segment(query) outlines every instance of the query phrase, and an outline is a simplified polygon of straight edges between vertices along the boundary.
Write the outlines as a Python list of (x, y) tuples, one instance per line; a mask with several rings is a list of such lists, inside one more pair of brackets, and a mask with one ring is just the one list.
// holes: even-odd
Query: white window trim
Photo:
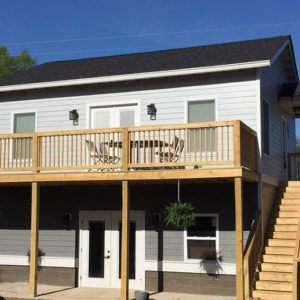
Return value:
[(38, 121), (37, 123), (38, 117), (38, 111), (36, 110), (32, 110), (33, 109), (29, 110), (17, 110), (12, 112), (11, 115), (11, 132), (12, 134), (16, 133), (14, 131), (15, 115), (22, 114), (27, 114), (34, 113), (35, 115), (35, 131), (33, 132), (38, 132)]
[[(219, 214), (202, 214), (198, 213), (200, 214), (196, 214), (196, 217), (215, 217), (216, 219), (216, 236), (215, 238), (209, 237), (188, 237), (187, 234), (187, 228), (184, 229), (184, 261), (189, 262), (204, 262), (207, 260), (201, 259), (192, 259), (188, 258), (187, 251), (187, 240), (215, 240), (216, 242), (216, 254), (217, 258), (216, 261), (219, 261), (219, 218)], [(208, 260), (211, 261), (213, 260)]]
[(214, 101), (215, 119), (215, 121), (218, 121), (219, 117), (218, 112), (218, 98), (214, 96), (210, 97), (198, 97), (195, 96), (187, 98), (184, 101), (184, 123), (187, 124), (188, 124), (188, 104), (191, 102), (199, 102), (204, 101), (202, 102), (209, 101)]
[(92, 123), (91, 125), (92, 120), (91, 113), (93, 108), (104, 108), (108, 107), (125, 106), (132, 106), (136, 105), (136, 116), (135, 114), (136, 119), (135, 121), (136, 125), (134, 126), (140, 126), (141, 118), (141, 100), (123, 101), (105, 100), (99, 99), (99, 101), (98, 102), (90, 103), (87, 104), (86, 113), (86, 129), (90, 129), (92, 127)]
[(262, 118), (262, 136), (263, 155), (267, 157), (270, 157), (271, 155), (270, 137), (270, 116), (271, 118), (270, 109), (271, 106), (269, 101), (264, 97), (262, 99), (262, 116), (264, 116), (263, 105), (264, 105), (263, 102), (266, 102), (268, 105), (268, 110), (269, 120), (268, 124), (269, 130), (269, 154), (267, 153), (265, 153), (265, 148), (264, 137), (265, 139), (264, 133), (265, 135), (264, 126), (264, 119)]

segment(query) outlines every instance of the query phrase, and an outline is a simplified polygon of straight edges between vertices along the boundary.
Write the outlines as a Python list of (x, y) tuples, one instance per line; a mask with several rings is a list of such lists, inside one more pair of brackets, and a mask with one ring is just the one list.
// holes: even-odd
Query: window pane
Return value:
[(214, 240), (189, 240), (187, 241), (188, 253), (188, 258), (191, 259), (216, 259), (216, 241)]
[(35, 132), (35, 113), (25, 113), (23, 114), (16, 114), (14, 118), (14, 132), (17, 133)]
[(188, 122), (191, 123), (198, 122), (202, 122), (215, 121), (215, 108), (214, 101), (210, 100), (211, 101), (192, 101), (188, 103)]
[(126, 127), (134, 126), (135, 125), (134, 118), (134, 110), (121, 110), (120, 113), (120, 126), (123, 127), (123, 126)]
[(264, 145), (263, 143), (264, 149), (264, 153), (269, 154), (269, 106), (267, 102), (265, 101), (263, 101), (263, 133)]
[[(188, 123), (202, 122), (215, 121), (215, 104), (213, 100), (208, 101), (192, 101), (188, 103)], [(202, 152), (207, 151), (211, 151), (211, 138), (212, 140), (213, 150), (215, 150), (215, 130), (210, 131), (210, 129), (206, 130), (203, 128), (200, 133), (200, 128), (196, 130), (191, 130), (191, 151), (193, 152), (195, 151), (194, 144), (194, 135), (196, 135), (196, 152), (200, 152), (200, 134), (201, 132), (201, 144)], [(205, 133), (206, 135), (206, 150), (205, 147)]]
[[(35, 124), (36, 122), (35, 113), (22, 113), (20, 114), (15, 114), (14, 117), (14, 133), (28, 133), (35, 132)], [(15, 139), (12, 144), (13, 154), (13, 158), (16, 159), (31, 159), (32, 157), (32, 140), (30, 139)]]
[(187, 229), (187, 236), (190, 237), (216, 237), (216, 217), (196, 217), (195, 221), (195, 225)]
[(93, 113), (93, 125), (92, 123), (93, 128), (109, 128), (110, 126), (110, 118), (111, 112), (108, 110), (95, 110)]

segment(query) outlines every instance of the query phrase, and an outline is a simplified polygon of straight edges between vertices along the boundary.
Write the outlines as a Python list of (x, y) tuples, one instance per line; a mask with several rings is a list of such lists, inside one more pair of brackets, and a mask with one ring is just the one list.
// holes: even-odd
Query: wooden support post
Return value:
[(129, 296), (129, 240), (129, 207), (130, 203), (129, 198), (129, 185), (128, 181), (122, 181), (122, 236), (121, 259), (121, 300), (128, 300)]
[(235, 216), (236, 224), (235, 228), (236, 232), (236, 300), (244, 300), (244, 281), (243, 258), (243, 199), (242, 182), (242, 178), (234, 178), (235, 194)]
[(234, 161), (235, 167), (241, 167), (241, 157), (242, 159), (241, 150), (241, 123), (240, 121), (236, 121), (234, 126), (233, 133), (233, 139), (234, 157)]
[(128, 164), (130, 160), (129, 158), (130, 156), (130, 152), (129, 148), (130, 144), (129, 137), (128, 128), (124, 128), (123, 130), (122, 137), (122, 170), (123, 172), (127, 172), (128, 170)]
[(29, 284), (29, 288), (30, 294), (31, 294), (35, 297), (37, 294), (37, 281), (38, 259), (38, 255), (39, 225), (39, 185), (37, 182), (33, 182), (32, 185), (32, 190), (31, 213), (31, 236), (30, 259), (30, 269)]

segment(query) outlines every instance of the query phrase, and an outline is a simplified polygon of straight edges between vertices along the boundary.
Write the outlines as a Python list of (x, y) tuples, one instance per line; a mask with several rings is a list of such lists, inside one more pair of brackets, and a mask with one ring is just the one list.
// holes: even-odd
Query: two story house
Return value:
[[(253, 296), (263, 299), (292, 299), (294, 291), (293, 281), (297, 279), (293, 261), (299, 243), (297, 204), (279, 202), (289, 177), (297, 176), (297, 155), (288, 156), (296, 151), (295, 119), (300, 106), (293, 97), (299, 80), (290, 35), (269, 38), (171, 50), (46, 63), (31, 68), (0, 81), (0, 282), (29, 282), (31, 294), (37, 295), (37, 283), (66, 286), (120, 288), (122, 300), (128, 299), (128, 289), (183, 292), (211, 295), (236, 295), (238, 299), (248, 299)], [(196, 224), (189, 228), (179, 228), (165, 224), (166, 206), (177, 201), (192, 203), (196, 214)], [(295, 181), (285, 191), (293, 202), (299, 188)]]

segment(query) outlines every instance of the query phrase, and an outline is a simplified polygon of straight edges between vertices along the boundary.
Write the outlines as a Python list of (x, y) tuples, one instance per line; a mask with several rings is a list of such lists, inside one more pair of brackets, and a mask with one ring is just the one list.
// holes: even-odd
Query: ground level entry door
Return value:
[[(94, 287), (121, 288), (121, 242), (122, 232), (121, 211), (80, 211), (80, 229), (79, 266), (79, 282), (80, 286)], [(133, 289), (145, 289), (145, 272), (144, 268), (145, 256), (145, 238), (144, 211), (134, 211), (130, 213), (130, 233), (129, 237), (130, 241), (129, 258), (129, 287)]]

